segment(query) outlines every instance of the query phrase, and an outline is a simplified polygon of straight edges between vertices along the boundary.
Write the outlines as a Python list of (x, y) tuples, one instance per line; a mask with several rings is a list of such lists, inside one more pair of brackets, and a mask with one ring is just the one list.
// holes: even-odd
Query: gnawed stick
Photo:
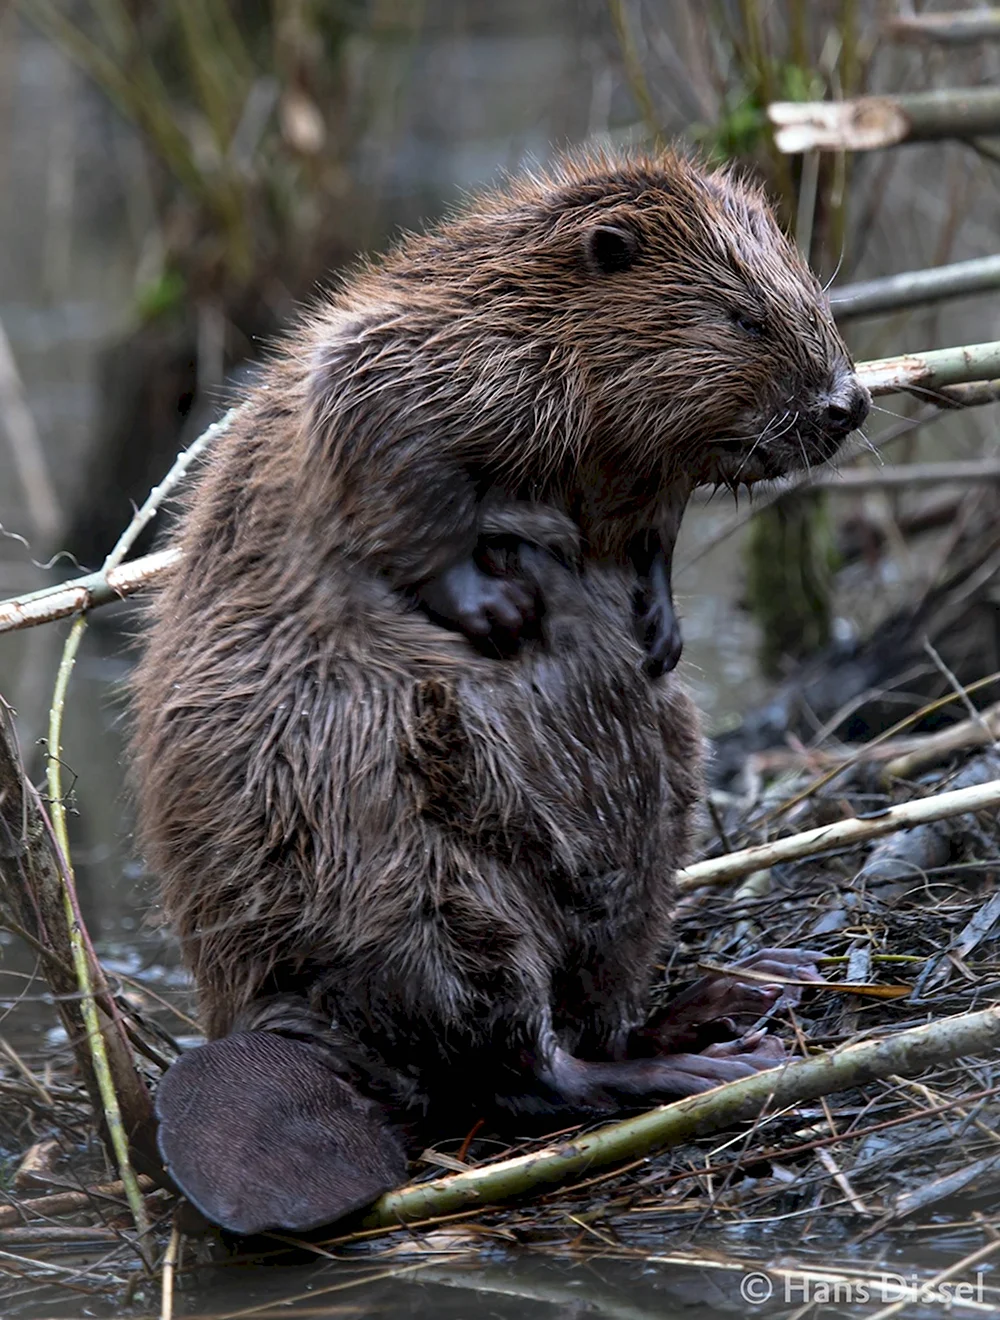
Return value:
[(1000, 780), (991, 780), (983, 784), (930, 796), (894, 806), (872, 815), (847, 819), (693, 864), (677, 873), (681, 890), (689, 890), (705, 884), (716, 884), (739, 878), (774, 865), (854, 845), (904, 829), (965, 813), (1000, 807)]
[(471, 1205), (487, 1207), (562, 1182), (597, 1168), (631, 1160), (757, 1116), (766, 1106), (772, 1110), (859, 1086), (888, 1075), (915, 1076), (932, 1066), (960, 1057), (987, 1054), (1000, 1046), (1000, 1006), (960, 1015), (882, 1038), (844, 1046), (832, 1052), (739, 1080), (532, 1153), (425, 1183), (410, 1185), (381, 1197), (364, 1218), (364, 1226), (373, 1228), (447, 1215)]
[(1000, 128), (1000, 88), (985, 87), (939, 88), (918, 92), (869, 95), (838, 101), (814, 102), (773, 102), (767, 106), (767, 115), (774, 130), (775, 144), (782, 153), (795, 154), (810, 151), (869, 151), (893, 147), (906, 142), (927, 141), (995, 134)]
[(1000, 340), (903, 355), (858, 364), (856, 370), (858, 377), (875, 396), (917, 389), (926, 397), (927, 392), (968, 382), (991, 381), (1000, 375)]
[(165, 574), (180, 558), (180, 550), (172, 548), (153, 553), (119, 566), (107, 573), (100, 570), (74, 580), (40, 590), (0, 603), (0, 632), (16, 630), (58, 620), (130, 596)]

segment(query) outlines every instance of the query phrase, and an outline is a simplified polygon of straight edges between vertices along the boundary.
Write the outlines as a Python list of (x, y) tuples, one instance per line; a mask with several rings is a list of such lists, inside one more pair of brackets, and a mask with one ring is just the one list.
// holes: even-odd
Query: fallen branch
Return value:
[(702, 885), (723, 883), (775, 865), (862, 843), (904, 829), (965, 813), (1000, 807), (1000, 780), (992, 780), (986, 783), (907, 802), (869, 816), (854, 817), (693, 864), (678, 873), (678, 884), (683, 891)]
[(863, 760), (871, 760), (872, 750), (885, 745), (928, 716), (952, 704), (957, 699), (965, 699), (1000, 680), (1000, 671), (994, 671), (962, 686), (958, 692), (950, 691), (939, 697), (925, 703), (867, 742), (846, 753), (845, 758), (774, 808), (764, 822), (769, 824), (785, 815), (826, 786), (845, 769)]
[[(889, 903), (894, 894), (901, 893), (911, 886), (915, 878), (944, 865), (953, 857), (957, 839), (975, 825), (975, 818), (959, 814), (899, 831), (884, 837), (871, 849), (854, 882), (861, 891), (874, 882), (880, 885), (880, 900)], [(951, 784), (951, 792), (995, 782), (1000, 769), (1000, 761), (993, 752), (985, 752), (968, 760)]]
[[(120, 1179), (108, 1184), (91, 1186), (78, 1190), (69, 1190), (18, 1200), (15, 1204), (0, 1206), (0, 1229), (25, 1223), (28, 1219), (36, 1217), (50, 1217), (67, 1214), (74, 1214), (92, 1207), (96, 1202), (109, 1201), (117, 1208), (121, 1208), (124, 1187)], [(155, 1189), (155, 1182), (146, 1175), (141, 1175), (138, 1181), (141, 1190), (146, 1194)]]
[(991, 291), (1000, 287), (1000, 254), (874, 279), (832, 289), (830, 295), (831, 306), (838, 321), (933, 303), (954, 297)]
[(817, 102), (774, 102), (767, 107), (768, 118), (774, 127), (775, 144), (782, 153), (795, 154), (811, 151), (870, 151), (895, 146), (902, 143), (995, 134), (1000, 130), (1000, 90), (992, 87), (942, 89), (906, 94), (867, 96), (841, 101)]
[(886, 20), (881, 27), (887, 38), (903, 41), (918, 41), (952, 45), (977, 44), (983, 41), (1000, 40), (1000, 9), (994, 7), (946, 12), (896, 15)]
[(891, 1075), (915, 1076), (932, 1066), (965, 1056), (990, 1054), (1000, 1046), (1000, 1006), (949, 1018), (877, 1040), (869, 1040), (739, 1080), (539, 1151), (429, 1182), (408, 1186), (379, 1198), (363, 1221), (365, 1227), (375, 1228), (445, 1215), (465, 1208), (502, 1202), (607, 1165), (628, 1161), (758, 1116), (765, 1107), (773, 1110), (862, 1085)]

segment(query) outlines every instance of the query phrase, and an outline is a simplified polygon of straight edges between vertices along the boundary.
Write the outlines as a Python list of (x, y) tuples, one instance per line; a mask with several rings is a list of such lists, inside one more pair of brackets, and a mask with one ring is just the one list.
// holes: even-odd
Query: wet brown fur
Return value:
[[(153, 604), (148, 644), (135, 680), (134, 762), (143, 842), (197, 985), (206, 1032), (294, 1025), (299, 1003), (380, 1093), (416, 1107), (463, 1092), (475, 1106), (487, 1092), (525, 1106), (523, 1072), (549, 1039), (590, 1058), (615, 1057), (645, 1016), (656, 961), (669, 941), (675, 868), (686, 859), (700, 782), (701, 745), (695, 712), (673, 675), (649, 683), (633, 633), (631, 542), (696, 482), (752, 480), (827, 457), (836, 446), (822, 426), (822, 406), (851, 366), (820, 289), (752, 186), (670, 155), (574, 158), (477, 200), (438, 230), (409, 238), (321, 302), (290, 335), (197, 481), (177, 539), (185, 557)], [(416, 609), (406, 593), (507, 527), (544, 548), (513, 557), (546, 602), (540, 635), (511, 660), (490, 658)], [(627, 270), (594, 268), (594, 226), (629, 234), (638, 254)]]

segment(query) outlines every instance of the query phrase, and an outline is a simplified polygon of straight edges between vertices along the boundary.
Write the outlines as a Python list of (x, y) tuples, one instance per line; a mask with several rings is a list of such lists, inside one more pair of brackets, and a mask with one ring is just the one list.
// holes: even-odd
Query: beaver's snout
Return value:
[(871, 406), (871, 398), (867, 389), (853, 373), (846, 373), (837, 380), (835, 388), (822, 400), (823, 418), (826, 429), (833, 435), (844, 437), (863, 425), (869, 414)]

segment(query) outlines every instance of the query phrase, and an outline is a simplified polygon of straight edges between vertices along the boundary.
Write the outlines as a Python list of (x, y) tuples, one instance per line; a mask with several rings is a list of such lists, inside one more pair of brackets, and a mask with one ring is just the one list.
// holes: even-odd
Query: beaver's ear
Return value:
[(212, 1222), (242, 1236), (273, 1229), (302, 1231), (328, 1224), (368, 1203), (407, 1179), (407, 1163), (400, 1141), (376, 1106), (338, 1076), (322, 1052), (307, 1042), (256, 1030), (217, 1040), (183, 1054), (164, 1075), (157, 1092), (158, 1144), (168, 1172), (184, 1195)]
[(588, 266), (595, 274), (609, 274), (629, 269), (639, 256), (639, 243), (635, 234), (629, 229), (620, 225), (598, 224), (589, 229), (584, 238), (584, 254)]

